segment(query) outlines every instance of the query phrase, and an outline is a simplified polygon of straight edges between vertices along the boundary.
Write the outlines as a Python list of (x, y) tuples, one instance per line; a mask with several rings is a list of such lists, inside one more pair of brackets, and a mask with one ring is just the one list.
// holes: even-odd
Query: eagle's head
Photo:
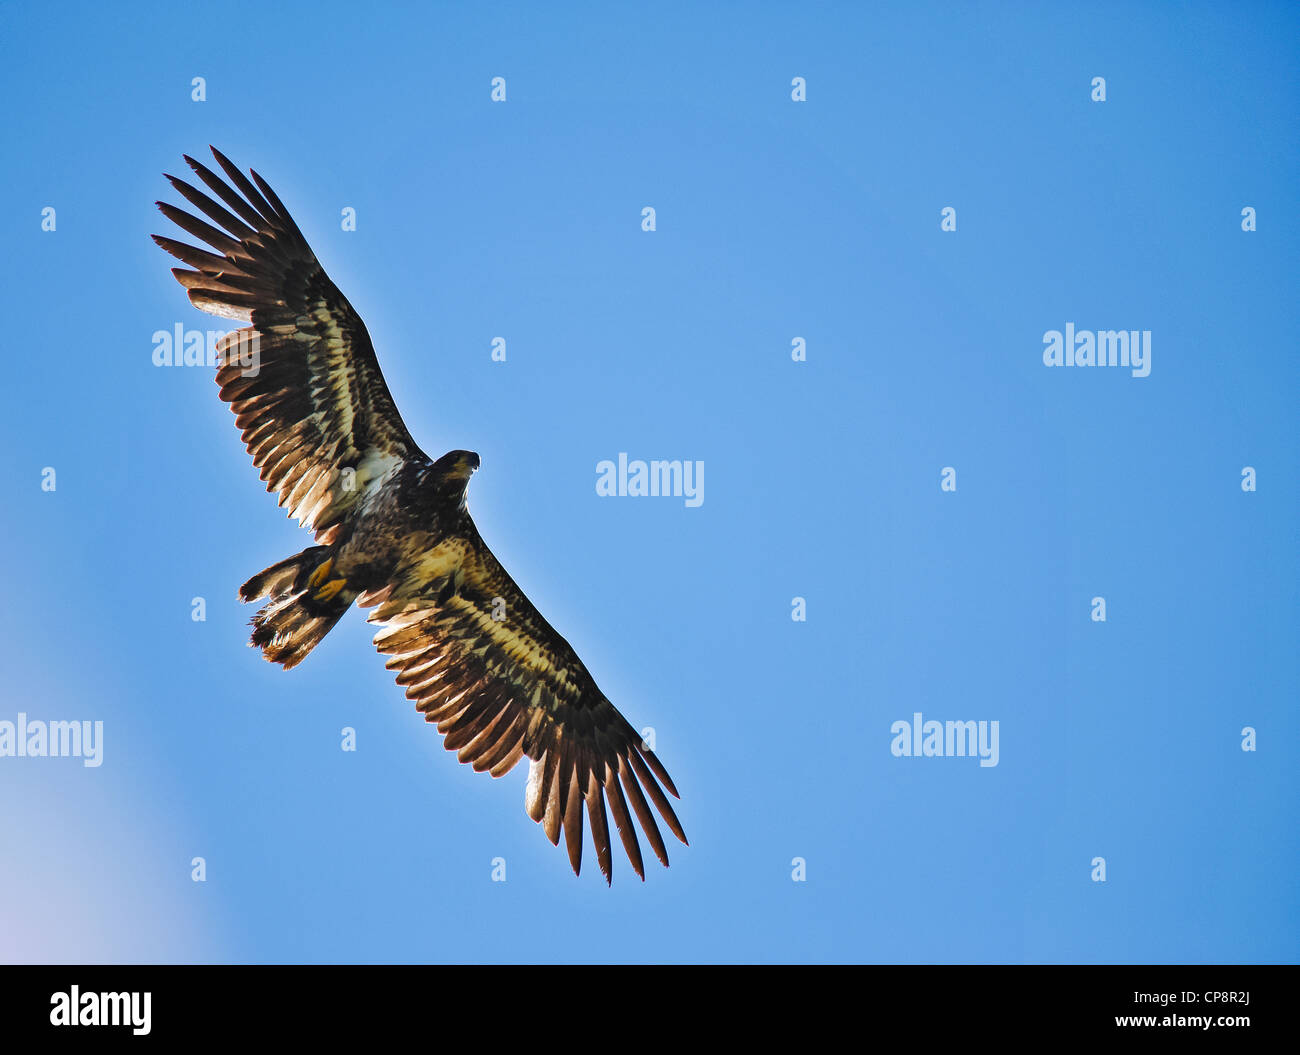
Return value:
[(480, 460), (478, 453), (462, 450), (454, 450), (443, 455), (433, 464), (430, 474), (435, 486), (446, 499), (463, 508), (465, 504), (465, 493), (471, 475), (479, 468)]

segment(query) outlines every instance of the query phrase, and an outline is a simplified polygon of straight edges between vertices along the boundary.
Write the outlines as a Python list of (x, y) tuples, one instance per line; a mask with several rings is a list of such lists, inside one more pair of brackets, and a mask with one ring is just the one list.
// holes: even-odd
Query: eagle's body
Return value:
[(229, 183), (195, 160), (185, 160), (222, 202), (171, 176), (173, 187), (222, 229), (162, 202), (163, 213), (217, 253), (156, 236), (158, 244), (191, 267), (172, 270), (197, 307), (252, 324), (223, 338), (216, 378), (262, 478), (291, 514), (316, 533), (317, 544), (264, 570), (240, 587), (242, 600), (269, 599), (253, 619), (252, 643), (287, 670), (301, 661), (354, 603), (371, 610), (369, 620), (382, 626), (374, 641), (402, 686), (462, 761), (500, 777), (525, 756), (531, 759), (526, 808), (555, 844), (563, 827), (572, 867), (580, 871), (584, 810), (603, 874), (612, 876), (606, 802), (635, 871), (644, 878), (640, 849), (629, 805), (662, 863), (668, 858), (646, 795), (680, 841), (687, 841), (662, 789), (677, 793), (663, 766), (599, 689), (572, 648), (542, 617), (484, 544), (466, 507), (466, 487), (480, 460), (472, 451), (453, 451), (433, 461), (418, 448), (396, 411), (362, 321), (324, 272), (278, 197), (255, 172), (251, 181), (213, 148)]

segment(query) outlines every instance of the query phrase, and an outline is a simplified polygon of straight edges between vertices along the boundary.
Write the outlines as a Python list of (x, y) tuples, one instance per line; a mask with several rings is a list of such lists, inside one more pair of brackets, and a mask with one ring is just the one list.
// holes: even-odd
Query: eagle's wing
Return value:
[(167, 176), (178, 192), (224, 231), (180, 209), (159, 201), (160, 211), (185, 231), (217, 250), (213, 253), (155, 234), (156, 243), (190, 267), (172, 269), (195, 305), (208, 313), (252, 323), (220, 340), (217, 376), (221, 398), (231, 404), (245, 444), (269, 491), (278, 491), (279, 503), (327, 545), (368, 482), (414, 456), (423, 457), (396, 410), (363, 322), (322, 268), (280, 199), (255, 171), (251, 181), (214, 147), (212, 153), (234, 187), (188, 155), (184, 160), (225, 206), (179, 178)]
[(478, 770), (500, 777), (526, 755), (531, 761), (525, 809), (556, 845), (562, 825), (572, 868), (580, 872), (584, 806), (602, 874), (612, 878), (606, 800), (632, 867), (645, 879), (639, 842), (628, 811), (630, 805), (660, 862), (669, 864), (665, 844), (647, 802), (647, 795), (678, 840), (687, 839), (663, 789), (678, 796), (670, 776), (636, 731), (602, 693), (570, 645), (543, 618), (488, 549), (466, 513), (454, 561), (444, 546), (413, 555), (397, 567), (387, 587), (358, 597), (359, 605), (375, 607), (368, 620), (384, 625), (373, 640), (416, 705), (445, 737), (443, 745)]

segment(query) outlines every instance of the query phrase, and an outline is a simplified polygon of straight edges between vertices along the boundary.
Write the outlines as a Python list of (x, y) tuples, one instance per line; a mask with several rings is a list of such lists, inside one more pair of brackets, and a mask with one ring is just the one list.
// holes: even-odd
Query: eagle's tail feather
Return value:
[(289, 669), (298, 664), (334, 626), (351, 605), (357, 594), (348, 588), (346, 579), (334, 573), (334, 552), (330, 546), (315, 546), (259, 572), (240, 588), (239, 597), (246, 602), (266, 597), (271, 599), (252, 619), (251, 645), (262, 649), (266, 659)]

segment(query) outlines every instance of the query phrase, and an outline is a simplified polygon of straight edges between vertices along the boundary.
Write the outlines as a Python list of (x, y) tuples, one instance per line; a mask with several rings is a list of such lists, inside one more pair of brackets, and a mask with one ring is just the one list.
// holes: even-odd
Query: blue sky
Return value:
[[(1297, 274), (1297, 12), (1286, 5), (566, 5), (563, 13), (528, 5), (150, 7), (133, 17), (87, 5), (7, 4), (0, 53), (6, 108), (2, 280), (9, 355), (0, 468), (8, 485), (1, 719), (103, 721), (103, 760), (0, 757), (0, 960), (191, 962), (458, 961), (1295, 962), (1297, 954), (1297, 370), (1292, 328)], [(269, 180), (368, 327), (401, 413), (426, 452), (479, 451), (469, 506), (490, 546), (636, 727), (653, 726), (692, 843), (640, 884), (616, 854), (612, 890), (589, 863), (580, 880), (522, 811), (525, 767), (496, 782), (458, 765), (390, 679), (361, 613), (351, 613), (302, 666), (285, 674), (249, 650), (239, 583), (310, 541), (262, 490), (206, 368), (153, 366), (156, 330), (228, 328), (189, 306), (149, 233), (171, 233), (152, 203), (210, 142)], [(597, 496), (596, 463), (619, 456), (704, 462), (705, 501)], [(1075, 328), (1151, 331), (1152, 372), (1044, 366), (1044, 333)], [(998, 722), (999, 761), (893, 756), (892, 724), (923, 719)]]

